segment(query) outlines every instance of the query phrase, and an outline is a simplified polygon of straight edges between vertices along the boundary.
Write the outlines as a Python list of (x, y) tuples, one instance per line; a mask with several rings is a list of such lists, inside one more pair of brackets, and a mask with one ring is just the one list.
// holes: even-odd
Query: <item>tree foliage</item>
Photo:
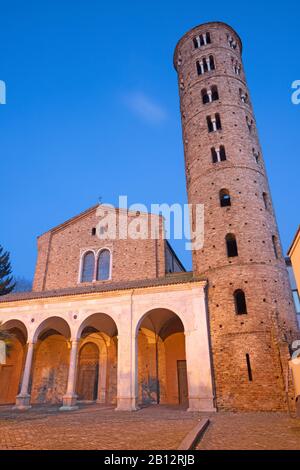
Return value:
[(0, 295), (5, 295), (9, 293), (14, 289), (15, 285), (14, 281), (13, 280), (12, 271), (9, 252), (5, 251), (4, 250), (2, 246), (0, 244)]

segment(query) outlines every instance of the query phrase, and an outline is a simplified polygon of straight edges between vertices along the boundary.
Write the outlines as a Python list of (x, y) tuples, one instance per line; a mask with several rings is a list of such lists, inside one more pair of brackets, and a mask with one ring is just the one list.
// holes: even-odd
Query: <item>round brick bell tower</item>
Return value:
[(286, 410), (285, 378), (290, 344), (297, 329), (296, 317), (286, 268), (279, 237), (253, 111), (241, 58), (242, 44), (238, 35), (230, 26), (219, 22), (212, 22), (195, 27), (183, 36), (177, 44), (174, 56), (174, 65), (178, 75), (188, 197), (189, 204), (204, 204), (204, 248), (193, 252), (193, 268), (195, 275), (208, 277), (208, 306), (215, 386), (216, 404), (219, 409)]

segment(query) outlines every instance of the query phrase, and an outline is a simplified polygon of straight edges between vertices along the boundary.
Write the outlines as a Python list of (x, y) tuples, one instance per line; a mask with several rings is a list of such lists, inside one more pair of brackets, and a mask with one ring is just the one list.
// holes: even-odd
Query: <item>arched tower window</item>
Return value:
[(204, 89), (201, 91), (202, 99), (203, 104), (206, 104), (210, 102), (210, 98), (208, 93), (207, 90), (208, 89)]
[(95, 257), (94, 253), (91, 251), (84, 253), (82, 263), (81, 282), (92, 282), (94, 277)]
[(225, 147), (223, 146), (218, 147), (220, 148), (214, 148), (216, 147), (211, 148), (212, 160), (213, 163), (217, 163), (221, 161), (225, 161), (226, 160), (226, 156)]
[(239, 89), (240, 98), (242, 102), (242, 103), (247, 104), (248, 102), (248, 94), (241, 89)]
[(225, 238), (226, 242), (227, 254), (228, 257), (234, 257), (238, 256), (238, 250), (237, 245), (236, 238), (234, 234), (227, 234)]
[(215, 65), (214, 58), (211, 54), (209, 57), (209, 62), (210, 70), (215, 70)]
[(110, 270), (111, 258), (110, 251), (106, 249), (101, 251), (99, 257), (98, 256), (97, 275), (97, 280), (108, 280), (110, 277)]
[(206, 88), (201, 91), (202, 100), (203, 104), (211, 103), (212, 102), (218, 100), (219, 98), (218, 90), (216, 86), (212, 86), (210, 90), (209, 88), (208, 91)]
[(256, 163), (259, 163), (260, 153), (253, 148), (252, 150), (254, 158), (255, 158)]
[(226, 159), (226, 155), (225, 148), (222, 144), (222, 146), (220, 146), (220, 159), (221, 161), (225, 161)]
[(231, 200), (229, 192), (227, 189), (221, 189), (219, 193), (220, 202), (220, 206), (223, 207), (231, 206)]
[(279, 252), (278, 248), (277, 237), (273, 235), (272, 238), (273, 248), (276, 259), (277, 258), (279, 257)]
[(268, 200), (267, 193), (263, 192), (262, 194), (264, 202), (265, 208), (266, 209), (268, 210)]
[(212, 94), (212, 101), (220, 100), (219, 99), (219, 95), (217, 86), (212, 86), (211, 90)]
[(240, 315), (247, 314), (247, 308), (245, 294), (243, 290), (239, 289), (234, 292), (235, 310), (237, 315)]
[(213, 116), (207, 116), (207, 120), (208, 132), (214, 132), (222, 129), (220, 116), (218, 113)]

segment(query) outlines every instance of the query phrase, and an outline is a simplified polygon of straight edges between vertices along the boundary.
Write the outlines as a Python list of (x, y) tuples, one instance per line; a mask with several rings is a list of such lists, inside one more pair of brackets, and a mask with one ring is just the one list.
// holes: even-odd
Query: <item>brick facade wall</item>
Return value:
[[(112, 255), (112, 276), (111, 281), (115, 282), (154, 278), (165, 275), (165, 242), (161, 236), (159, 240), (151, 239), (116, 239), (100, 240), (96, 235), (92, 235), (92, 228), (96, 227), (99, 219), (96, 213), (97, 208), (95, 207), (46, 233), (38, 238), (38, 255), (33, 287), (33, 291), (39, 291), (72, 287), (78, 286), (80, 278), (80, 260), (83, 253), (91, 249), (98, 253), (101, 248), (110, 248)], [(162, 235), (162, 218), (157, 216), (139, 215), (128, 213), (128, 225), (138, 217), (147, 221), (150, 234), (151, 221), (154, 219), (158, 220), (159, 231)], [(100, 282), (110, 282), (108, 281), (96, 281)]]
[[(205, 236), (203, 249), (193, 252), (194, 273), (208, 277), (208, 301), (217, 404), (220, 409), (285, 409), (284, 374), (288, 357), (288, 345), (297, 327), (289, 283), (274, 213), (254, 116), (241, 58), (241, 42), (236, 33), (228, 26), (222, 23), (210, 23), (194, 28), (179, 41), (175, 51), (174, 64), (178, 74), (188, 197), (190, 204), (204, 204), (205, 218)], [(248, 315), (236, 315), (233, 294), (236, 289), (245, 290)], [(215, 58), (215, 69), (198, 76), (196, 61), (211, 55)], [(230, 233), (234, 234), (237, 240), (238, 257), (227, 258), (225, 236)], [(203, 105), (201, 91), (217, 85), (219, 96), (218, 100)], [(222, 129), (209, 134), (206, 117), (220, 114)], [(227, 160), (213, 164), (211, 147), (225, 146)], [(212, 43), (195, 49), (193, 38), (206, 32), (210, 33)], [(219, 194), (220, 189), (227, 189), (231, 197), (231, 207), (220, 207)], [(250, 357), (253, 379), (249, 381), (246, 354)], [(249, 95), (249, 103), (243, 103), (240, 97), (240, 89)], [(238, 46), (233, 50), (228, 43), (228, 36), (232, 36)], [(234, 73), (233, 62), (241, 65), (241, 72), (239, 76)], [(272, 236), (276, 236), (278, 259), (274, 252)], [(260, 154), (258, 164), (253, 154), (253, 149)], [(254, 122), (250, 132), (246, 119)], [(267, 200), (266, 209), (263, 194)]]

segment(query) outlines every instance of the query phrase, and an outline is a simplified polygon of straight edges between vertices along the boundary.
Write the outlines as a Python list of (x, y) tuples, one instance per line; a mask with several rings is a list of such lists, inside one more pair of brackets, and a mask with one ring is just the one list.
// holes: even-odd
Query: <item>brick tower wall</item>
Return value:
[[(252, 106), (241, 59), (242, 47), (240, 39), (231, 27), (223, 23), (208, 23), (196, 27), (183, 36), (177, 45), (174, 56), (174, 65), (178, 73), (188, 198), (190, 204), (204, 204), (204, 248), (193, 252), (193, 267), (195, 274), (208, 276), (208, 304), (215, 380), (216, 402), (219, 409), (239, 409), (272, 410), (286, 409), (285, 376), (289, 351), (288, 346), (297, 328), (295, 312), (275, 217)], [(234, 292), (241, 288), (246, 295), (247, 315), (237, 315), (235, 310)], [(229, 233), (234, 234), (237, 241), (238, 257), (227, 257), (225, 237)], [(198, 74), (196, 62), (213, 55), (216, 69)], [(217, 86), (219, 99), (203, 104), (201, 90)], [(213, 117), (217, 112), (220, 116), (222, 129), (208, 133), (207, 115)], [(225, 146), (226, 160), (213, 163), (211, 148), (217, 149), (221, 146)], [(228, 189), (231, 199), (231, 206), (221, 207), (219, 197), (220, 189)], [(194, 39), (209, 32), (211, 43), (195, 48)], [(246, 354), (249, 355), (252, 377), (251, 381), (249, 377)], [(278, 258), (275, 254), (272, 237), (275, 237)], [(248, 95), (247, 103), (240, 95)]]

